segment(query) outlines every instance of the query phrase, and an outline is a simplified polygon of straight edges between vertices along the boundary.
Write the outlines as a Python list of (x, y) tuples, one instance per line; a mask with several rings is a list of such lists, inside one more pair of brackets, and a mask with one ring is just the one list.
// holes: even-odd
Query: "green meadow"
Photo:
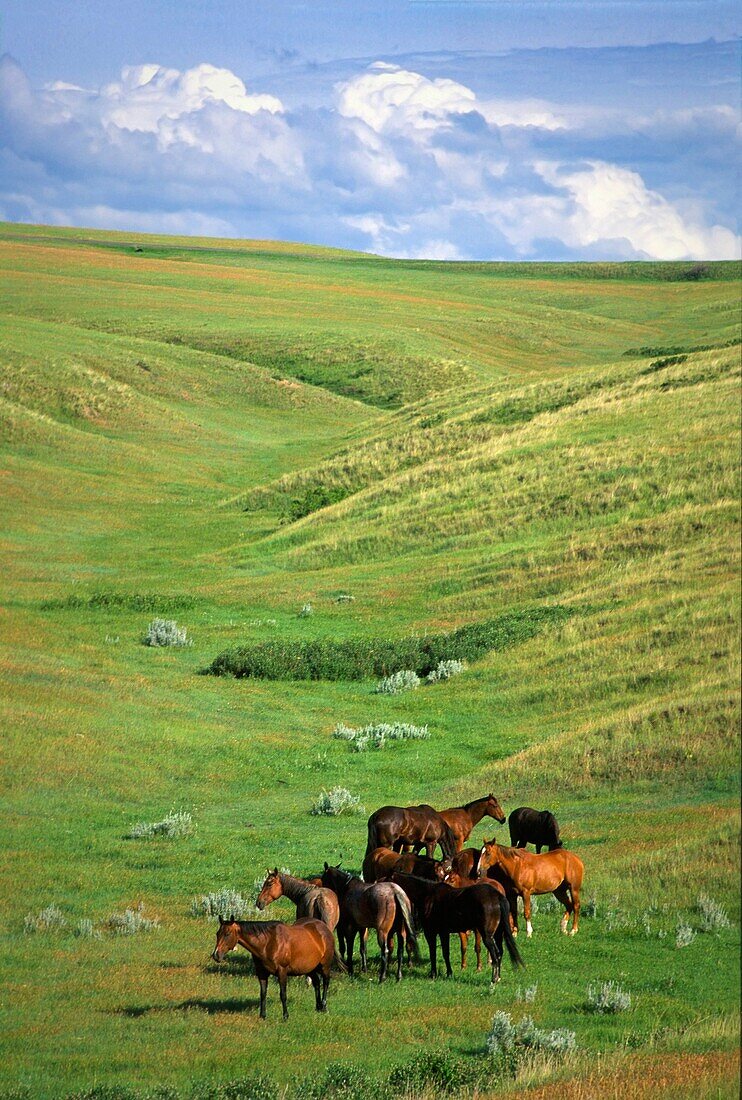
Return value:
[[(0, 925), (0, 1095), (56, 1100), (67, 1096), (191, 1098), (246, 1075), (269, 1074), (288, 1096), (342, 1061), (373, 1083), (432, 1050), (465, 1067), (482, 1063), (494, 1012), (575, 1032), (576, 1050), (563, 1061), (541, 1056), (479, 1083), (480, 1096), (736, 1096), (739, 1019), (739, 264), (466, 264), (398, 261), (286, 243), (201, 240), (0, 224), (0, 547), (0, 701), (3, 735)], [(527, 970), (516, 975), (506, 962), (497, 988), (472, 966), (431, 983), (425, 946), (401, 983), (378, 986), (375, 942), (368, 977), (333, 977), (328, 1016), (317, 1016), (303, 979), (290, 981), (288, 1024), (272, 983), (266, 1022), (257, 1018), (258, 986), (247, 955), (212, 964), (216, 918), (194, 914), (193, 900), (229, 888), (253, 902), (268, 866), (316, 875), (326, 860), (360, 871), (369, 813), (385, 803), (456, 806), (492, 791), (505, 807), (549, 807), (586, 870), (580, 935), (561, 937), (558, 912), (542, 900), (531, 941), (518, 940)], [(285, 670), (298, 652), (353, 652), (360, 663), (380, 640), (393, 651), (482, 622), (509, 624), (457, 677), (396, 695), (376, 694), (373, 667), (336, 678), (263, 677), (206, 673), (219, 655), (270, 651)], [(393, 722), (427, 725), (430, 737), (355, 753), (332, 730)], [(587, 986), (600, 981), (617, 981), (632, 1003), (614, 1015), (588, 1011)], [(190, 835), (129, 838), (134, 824), (161, 822), (171, 810), (193, 816)], [(142, 643), (154, 618), (177, 620), (192, 645), (157, 648)], [(347, 787), (366, 812), (311, 815), (321, 791)], [(117, 934), (110, 917), (138, 909), (158, 927)], [(469, 843), (508, 832), (485, 818)], [(281, 900), (264, 916), (292, 920), (294, 907)], [(442, 1093), (430, 1078), (409, 1096)]]

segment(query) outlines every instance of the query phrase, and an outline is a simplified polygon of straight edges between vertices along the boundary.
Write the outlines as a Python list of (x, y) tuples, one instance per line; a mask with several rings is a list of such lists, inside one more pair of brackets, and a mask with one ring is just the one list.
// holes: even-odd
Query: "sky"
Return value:
[(510, 260), (730, 259), (741, 255), (736, 214), (739, 207), (740, 54), (738, 5), (704, 0), (312, 0), (128, 0), (0, 0), (0, 220), (185, 234), (304, 241), (408, 258)]

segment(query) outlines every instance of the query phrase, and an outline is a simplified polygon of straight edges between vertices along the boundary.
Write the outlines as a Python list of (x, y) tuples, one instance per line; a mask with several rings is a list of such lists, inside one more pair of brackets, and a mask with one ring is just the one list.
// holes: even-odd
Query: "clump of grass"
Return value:
[(310, 617), (314, 614), (314, 610), (311, 603), (307, 602), (302, 607), (298, 613), (298, 618), (305, 618)]
[(257, 1073), (224, 1082), (205, 1082), (195, 1085), (191, 1090), (189, 1100), (276, 1100), (279, 1094), (279, 1088), (272, 1076), (262, 1073)]
[(351, 728), (339, 723), (333, 732), (333, 738), (348, 741), (351, 751), (362, 752), (368, 749), (381, 749), (391, 742), (406, 740), (428, 740), (430, 736), (427, 725), (420, 727), (414, 725), (401, 723), (378, 723), (359, 728)]
[(706, 894), (700, 894), (697, 899), (695, 909), (698, 916), (699, 930), (703, 932), (716, 932), (729, 927), (731, 923), (724, 907)]
[(381, 679), (377, 684), (374, 692), (378, 694), (395, 695), (410, 690), (415, 690), (419, 688), (420, 684), (420, 679), (414, 670), (405, 669), (401, 670)]
[(201, 895), (192, 899), (190, 909), (191, 915), (200, 917), (233, 916), (238, 919), (256, 916), (258, 912), (249, 901), (238, 892), (230, 888), (224, 887), (205, 895)]
[(66, 925), (67, 921), (58, 905), (53, 904), (34, 914), (27, 914), (24, 920), (23, 929), (26, 934), (61, 931)]
[(347, 604), (355, 601), (355, 596), (348, 593), (340, 593), (335, 597), (334, 602), (337, 604)]
[(130, 839), (147, 839), (159, 836), (170, 838), (178, 838), (192, 834), (194, 827), (191, 813), (185, 811), (172, 811), (159, 822), (139, 822), (132, 826), (130, 830), (126, 835)]
[(88, 938), (101, 939), (101, 932), (95, 928), (94, 923), (90, 918), (81, 918), (77, 923), (73, 931), (75, 936), (83, 939)]
[(360, 803), (360, 799), (345, 788), (337, 786), (328, 791), (323, 788), (317, 800), (311, 809), (311, 814), (317, 816), (321, 815), (336, 816), (344, 813), (357, 814), (365, 814), (365, 809)]
[(525, 1003), (530, 1004), (535, 1002), (538, 990), (538, 985), (536, 982), (534, 985), (522, 988), (518, 986), (515, 993), (514, 1000), (518, 1003)]
[(516, 1061), (529, 1053), (538, 1053), (558, 1058), (562, 1058), (577, 1048), (575, 1032), (567, 1029), (555, 1029), (550, 1031), (537, 1027), (529, 1015), (514, 1023), (509, 1013), (501, 1011), (494, 1015), (491, 1028), (486, 1040), (486, 1049), (493, 1056), (515, 1056)]
[(179, 647), (192, 645), (192, 640), (188, 639), (186, 628), (178, 628), (176, 620), (154, 619), (150, 623), (143, 641), (145, 645), (155, 647)]
[(105, 924), (109, 930), (120, 935), (131, 935), (155, 930), (159, 928), (160, 922), (158, 918), (148, 918), (144, 916), (144, 906), (142, 902), (135, 908), (128, 908), (122, 913), (112, 913)]
[(608, 981), (590, 983), (587, 990), (587, 996), (585, 1006), (588, 1011), (598, 1014), (616, 1014), (628, 1010), (631, 1006), (631, 995), (621, 987), (618, 982)]
[(696, 933), (692, 927), (686, 922), (682, 920), (677, 923), (675, 943), (676, 948), (681, 949), (690, 945), (696, 939)]
[(298, 1083), (293, 1093), (295, 1100), (373, 1100), (383, 1095), (379, 1088), (379, 1084), (370, 1078), (367, 1069), (355, 1063), (337, 1063), (329, 1063), (322, 1073), (308, 1075)]
[(195, 597), (183, 594), (125, 593), (110, 591), (100, 591), (85, 595), (71, 595), (62, 598), (43, 601), (40, 606), (42, 610), (118, 609), (145, 612), (156, 612), (165, 613), (192, 609), (199, 601)]
[(431, 670), (426, 677), (427, 683), (434, 683), (448, 680), (452, 677), (461, 673), (465, 670), (466, 666), (465, 662), (457, 659), (447, 659), (439, 662), (435, 669)]

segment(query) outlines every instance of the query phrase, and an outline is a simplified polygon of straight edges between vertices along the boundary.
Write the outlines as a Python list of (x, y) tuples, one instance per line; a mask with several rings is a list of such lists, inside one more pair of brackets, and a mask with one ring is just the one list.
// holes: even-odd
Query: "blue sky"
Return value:
[(265, 0), (90, 2), (0, 1), (0, 217), (11, 220), (217, 235), (293, 239), (411, 257), (498, 259), (730, 258), (740, 253), (736, 222), (740, 86), (737, 6), (710, 0), (590, 2), (507, 0), (318, 0), (307, 3)]

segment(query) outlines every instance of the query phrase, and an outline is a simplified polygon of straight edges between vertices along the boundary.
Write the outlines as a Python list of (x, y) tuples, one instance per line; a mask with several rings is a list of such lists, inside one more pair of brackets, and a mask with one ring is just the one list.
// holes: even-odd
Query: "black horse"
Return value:
[(506, 897), (493, 885), (481, 882), (462, 888), (455, 888), (443, 883), (437, 883), (414, 876), (393, 872), (392, 881), (402, 887), (417, 911), (429, 949), (432, 979), (437, 976), (437, 938), (441, 939), (441, 947), (448, 977), (452, 976), (449, 936), (453, 933), (475, 931), (480, 933), (491, 959), (493, 984), (499, 981), (504, 941), (514, 967), (523, 965), (510, 928), (510, 909)]
[(511, 846), (524, 849), (528, 843), (533, 843), (539, 855), (543, 846), (551, 851), (564, 847), (560, 837), (560, 829), (556, 818), (552, 812), (547, 810), (540, 811), (527, 807), (521, 807), (512, 811), (508, 819), (511, 841)]

